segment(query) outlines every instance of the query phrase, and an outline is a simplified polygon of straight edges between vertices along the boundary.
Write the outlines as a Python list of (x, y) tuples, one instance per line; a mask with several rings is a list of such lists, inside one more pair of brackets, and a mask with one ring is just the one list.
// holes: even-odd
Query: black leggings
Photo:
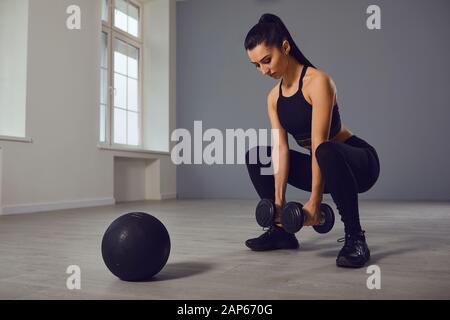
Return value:
[[(363, 193), (369, 190), (375, 183), (379, 177), (380, 169), (379, 159), (375, 148), (359, 137), (354, 135), (343, 142), (327, 141), (318, 146), (315, 154), (325, 183), (324, 188), (324, 194), (330, 194), (337, 207), (339, 213), (344, 224), (346, 233), (353, 233), (361, 231), (358, 206), (358, 193)], [(258, 146), (249, 150), (246, 155), (246, 163), (251, 180), (260, 198), (271, 199), (275, 202), (275, 184), (274, 175), (261, 175), (261, 167), (271, 167), (270, 161), (266, 164), (261, 163), (259, 154), (271, 156), (271, 146)], [(289, 150), (289, 170), (287, 183), (302, 190), (311, 192), (312, 179), (311, 156), (294, 150)], [(250, 159), (256, 159), (255, 164), (250, 164)], [(252, 151), (257, 153), (250, 158)]]

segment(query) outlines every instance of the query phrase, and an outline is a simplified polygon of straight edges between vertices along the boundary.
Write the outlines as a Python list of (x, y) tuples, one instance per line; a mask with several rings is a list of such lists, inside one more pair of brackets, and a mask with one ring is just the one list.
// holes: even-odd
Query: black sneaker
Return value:
[(343, 242), (345, 239), (345, 243), (343, 247), (340, 251), (336, 260), (337, 266), (341, 267), (358, 268), (363, 267), (370, 258), (370, 251), (367, 245), (364, 233), (366, 231), (362, 231), (355, 234), (346, 234), (344, 238), (338, 239), (338, 242)]
[(282, 249), (298, 249), (299, 245), (298, 241), (294, 234), (291, 234), (285, 231), (283, 228), (276, 225), (273, 225), (268, 228), (268, 230), (257, 238), (248, 239), (245, 243), (247, 247), (254, 251), (264, 251)]

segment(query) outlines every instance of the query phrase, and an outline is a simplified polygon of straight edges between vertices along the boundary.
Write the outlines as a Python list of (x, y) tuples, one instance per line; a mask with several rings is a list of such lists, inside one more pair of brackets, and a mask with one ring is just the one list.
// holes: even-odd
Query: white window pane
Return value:
[(117, 0), (115, 1), (114, 20), (114, 26), (124, 31), (127, 31), (127, 4), (125, 1), (121, 0)]
[(138, 79), (138, 67), (139, 53), (139, 49), (136, 48), (132, 46), (129, 46), (128, 55), (128, 76), (134, 78)]
[(138, 81), (130, 78), (128, 78), (128, 110), (138, 111)]
[(139, 8), (134, 5), (130, 3), (128, 9), (128, 32), (132, 35), (136, 37), (140, 36), (138, 31), (139, 19)]
[(126, 111), (121, 109), (114, 108), (114, 143), (126, 144)]
[(117, 52), (115, 52), (114, 55), (114, 71), (117, 72), (124, 74), (128, 74), (127, 73), (126, 56), (121, 53)]
[(119, 74), (115, 73), (114, 78), (114, 106), (116, 107), (120, 107), (125, 109), (127, 104), (127, 77), (123, 76)]
[(122, 41), (115, 39), (114, 44), (114, 71), (117, 72), (121, 73), (125, 75), (127, 74), (127, 59), (128, 45)]
[(139, 8), (133, 4), (131, 3), (129, 3), (128, 10), (128, 14), (129, 18), (131, 18), (137, 21), (139, 20)]
[(136, 37), (139, 37), (138, 30), (138, 20), (136, 20), (132, 18), (128, 18), (128, 33)]
[(106, 142), (106, 105), (101, 105), (100, 108), (100, 141), (102, 142)]
[(105, 68), (109, 67), (108, 66), (108, 45), (107, 34), (103, 32), (102, 31), (102, 35), (101, 52), (101, 66)]
[(100, 102), (103, 104), (107, 104), (107, 95), (108, 89), (107, 91), (108, 86), (107, 75), (107, 70), (102, 68), (101, 71), (101, 77), (100, 89), (101, 87)]
[(109, 5), (109, 0), (102, 0), (102, 20), (107, 22), (108, 21)]
[(138, 114), (134, 112), (128, 112), (128, 144), (131, 145), (139, 145), (139, 141), (138, 134), (139, 130), (138, 121)]
[(125, 15), (127, 15), (127, 1), (125, 0), (115, 0), (115, 10)]
[(115, 11), (115, 26), (120, 29), (124, 31), (127, 31), (127, 16), (121, 12), (119, 11)]

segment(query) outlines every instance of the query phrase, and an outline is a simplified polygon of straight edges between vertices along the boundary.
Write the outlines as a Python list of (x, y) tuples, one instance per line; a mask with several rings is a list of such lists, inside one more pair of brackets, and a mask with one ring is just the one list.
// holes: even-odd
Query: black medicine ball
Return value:
[(134, 212), (123, 215), (112, 222), (104, 234), (101, 247), (103, 259), (109, 270), (116, 276), (122, 280), (129, 281), (137, 281), (148, 280), (159, 272), (165, 265), (168, 259), (170, 252), (170, 238), (167, 230), (163, 224), (156, 218), (151, 215), (141, 212)]

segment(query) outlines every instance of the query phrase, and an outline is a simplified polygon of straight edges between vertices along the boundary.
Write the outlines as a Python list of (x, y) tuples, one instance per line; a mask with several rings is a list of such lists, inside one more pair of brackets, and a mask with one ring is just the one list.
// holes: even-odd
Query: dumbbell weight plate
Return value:
[(262, 227), (267, 227), (271, 226), (274, 222), (275, 214), (275, 207), (273, 201), (268, 199), (262, 199), (258, 204), (255, 211), (255, 215), (257, 223)]
[(304, 221), (304, 214), (302, 210), (303, 204), (296, 202), (288, 202), (284, 207), (282, 211), (281, 218), (281, 223), (286, 231), (290, 233), (295, 233), (299, 231), (303, 227)]
[(328, 233), (333, 227), (335, 222), (335, 218), (334, 213), (332, 209), (329, 205), (323, 203), (320, 205), (322, 216), (323, 214), (323, 223), (313, 226), (314, 230), (319, 233), (322, 234)]

